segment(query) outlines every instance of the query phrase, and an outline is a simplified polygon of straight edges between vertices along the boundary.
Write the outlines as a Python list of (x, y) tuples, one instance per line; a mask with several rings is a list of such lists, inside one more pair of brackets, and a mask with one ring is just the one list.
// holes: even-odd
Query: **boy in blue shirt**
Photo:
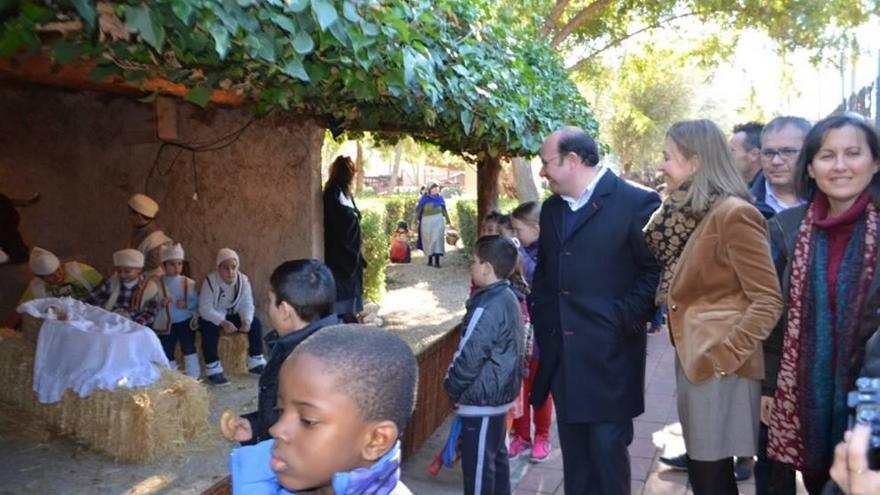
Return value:
[(400, 451), (399, 439), (412, 413), (415, 402), (418, 369), (415, 357), (407, 344), (397, 335), (377, 328), (358, 325), (337, 325), (323, 329), (302, 342), (285, 361), (281, 369), (278, 405), (282, 412), (280, 418), (270, 430), (273, 440), (234, 450), (229, 459), (235, 495), (253, 495), (306, 492), (310, 493), (348, 495), (410, 495), (410, 491), (399, 481)]
[(450, 400), (458, 405), (457, 413), (462, 423), (462, 468), (464, 476), (464, 494), (469, 495), (503, 495), (511, 493), (508, 458), (505, 442), (506, 415), (519, 393), (525, 370), (525, 347), (523, 319), (518, 301), (507, 280), (516, 265), (518, 253), (516, 246), (503, 236), (492, 235), (482, 237), (477, 241), (471, 268), (472, 279), (478, 288), (466, 303), (467, 311), (462, 323), (464, 334), (448, 370), (444, 383)]
[(172, 367), (176, 365), (175, 356), (175, 345), (179, 342), (184, 358), (184, 370), (186, 375), (198, 379), (200, 375), (200, 367), (199, 358), (195, 348), (195, 340), (194, 331), (197, 327), (196, 312), (198, 308), (198, 295), (194, 281), (183, 274), (185, 254), (181, 243), (163, 246), (160, 250), (160, 258), (165, 275), (160, 276), (161, 304), (153, 324), (153, 328), (159, 338), (167, 358)]

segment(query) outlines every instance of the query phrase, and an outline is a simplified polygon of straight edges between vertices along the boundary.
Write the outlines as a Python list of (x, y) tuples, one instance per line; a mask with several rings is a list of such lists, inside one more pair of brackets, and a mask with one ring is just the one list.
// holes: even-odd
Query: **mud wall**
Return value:
[[(320, 166), (323, 130), (308, 118), (287, 114), (252, 121), (248, 109), (214, 107), (204, 110), (179, 100), (163, 100), (161, 113), (155, 103), (143, 103), (127, 97), (80, 91), (76, 92), (37, 87), (0, 86), (0, 192), (20, 199), (38, 192), (43, 198), (35, 205), (19, 210), (22, 217), (21, 232), (29, 246), (37, 245), (53, 251), (64, 260), (73, 259), (89, 263), (106, 274), (111, 267), (111, 253), (129, 245), (126, 199), (134, 192), (146, 192), (160, 203), (159, 225), (174, 239), (183, 243), (198, 284), (213, 267), (215, 255), (220, 247), (233, 247), (241, 254), (243, 270), (253, 281), (259, 316), (265, 317), (266, 290), (270, 271), (283, 260), (301, 257), (323, 257), (320, 191)], [(0, 320), (14, 307), (29, 275), (24, 265), (0, 267)], [(221, 149), (194, 152), (163, 144), (156, 131), (161, 127), (164, 136), (171, 132), (179, 142), (205, 149), (231, 143)], [(237, 139), (217, 140), (243, 129)]]

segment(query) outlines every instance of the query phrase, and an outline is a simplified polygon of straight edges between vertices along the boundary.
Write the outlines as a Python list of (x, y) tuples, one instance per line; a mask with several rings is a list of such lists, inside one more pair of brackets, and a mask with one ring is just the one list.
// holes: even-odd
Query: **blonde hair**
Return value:
[(710, 204), (710, 198), (714, 195), (721, 197), (735, 196), (749, 202), (753, 201), (748, 187), (733, 162), (727, 142), (718, 126), (713, 121), (703, 119), (675, 123), (666, 133), (666, 137), (673, 141), (684, 158), (689, 160), (696, 156), (699, 165), (691, 177), (692, 183), (685, 197), (676, 207), (689, 207), (695, 211), (705, 211)]
[(521, 204), (514, 209), (511, 214), (511, 217), (528, 224), (535, 225), (540, 225), (540, 203), (534, 201), (530, 201)]

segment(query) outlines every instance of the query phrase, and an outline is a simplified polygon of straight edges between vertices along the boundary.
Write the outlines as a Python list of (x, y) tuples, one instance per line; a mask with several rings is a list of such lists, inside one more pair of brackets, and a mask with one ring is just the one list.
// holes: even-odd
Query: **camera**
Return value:
[(849, 424), (850, 430), (857, 423), (868, 425), (871, 431), (870, 445), (868, 455), (868, 465), (870, 470), (880, 470), (880, 378), (859, 377), (856, 381), (856, 390), (849, 392), (847, 402), (849, 407), (855, 409), (850, 417)]

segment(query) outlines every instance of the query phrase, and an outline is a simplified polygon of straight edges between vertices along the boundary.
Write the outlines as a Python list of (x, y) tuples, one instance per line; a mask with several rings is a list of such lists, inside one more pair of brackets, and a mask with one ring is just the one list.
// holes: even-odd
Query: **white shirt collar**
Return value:
[(777, 213), (790, 208), (807, 203), (805, 200), (798, 198), (797, 203), (794, 205), (790, 206), (777, 197), (773, 191), (769, 181), (765, 181), (765, 203)]
[(602, 165), (597, 165), (598, 170), (595, 176), (584, 191), (579, 198), (575, 198), (563, 195), (559, 195), (568, 205), (571, 211), (577, 211), (588, 203), (598, 183), (608, 169)]

